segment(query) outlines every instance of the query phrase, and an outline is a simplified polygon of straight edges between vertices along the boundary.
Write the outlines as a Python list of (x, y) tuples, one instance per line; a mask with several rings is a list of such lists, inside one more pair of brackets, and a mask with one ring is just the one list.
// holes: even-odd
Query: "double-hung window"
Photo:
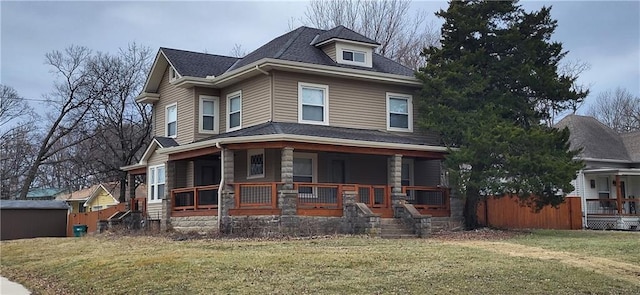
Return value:
[(237, 91), (227, 95), (227, 114), (228, 112), (227, 121), (227, 131), (237, 130), (241, 128), (241, 123), (242, 117), (241, 119), (242, 105), (242, 95), (241, 91)]
[(200, 120), (199, 129), (200, 133), (218, 133), (219, 131), (218, 122), (219, 98), (211, 96), (200, 96), (200, 108), (199, 106), (200, 114)]
[(313, 124), (328, 125), (328, 85), (323, 85), (298, 82), (299, 89), (298, 90), (299, 100), (298, 121), (301, 123), (308, 123)]
[[(316, 181), (317, 169), (317, 154), (307, 153), (294, 153), (293, 166), (293, 181), (300, 183), (313, 183)], [(308, 186), (302, 186), (298, 188), (299, 197), (304, 198), (315, 198), (314, 189)]]
[(177, 104), (175, 103), (170, 105), (166, 106), (165, 114), (166, 124), (165, 133), (167, 137), (176, 137), (177, 133)]
[(265, 173), (265, 162), (264, 149), (250, 149), (247, 154), (248, 172), (248, 178), (259, 178), (264, 177)]
[(413, 128), (413, 122), (412, 97), (411, 95), (391, 93), (387, 93), (387, 130), (394, 131), (400, 131), (411, 132)]
[(156, 203), (161, 202), (164, 196), (165, 184), (165, 165), (158, 165), (156, 166), (150, 166), (148, 173), (148, 181), (149, 185), (148, 200), (149, 203)]

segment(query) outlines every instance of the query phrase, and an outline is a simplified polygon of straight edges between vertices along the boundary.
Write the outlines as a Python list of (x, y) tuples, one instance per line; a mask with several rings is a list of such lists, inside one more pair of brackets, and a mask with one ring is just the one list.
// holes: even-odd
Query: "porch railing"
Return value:
[[(640, 199), (636, 198), (630, 199), (631, 198), (626, 198), (619, 201), (616, 199), (586, 199), (586, 213), (592, 215), (623, 215), (640, 216)], [(620, 207), (620, 210), (617, 209)]]
[(201, 186), (185, 188), (179, 188), (171, 190), (171, 194), (173, 211), (186, 211), (209, 210), (217, 209), (218, 205), (218, 185), (212, 185), (208, 186)]
[(449, 189), (445, 188), (420, 186), (403, 186), (403, 191), (406, 195), (406, 201), (411, 204), (417, 209), (440, 211), (450, 211)]
[[(313, 208), (336, 209), (342, 209), (342, 204), (343, 184), (319, 183), (294, 183), (294, 189), (298, 191), (298, 208)], [(352, 187), (354, 185), (347, 185)]]
[(130, 210), (134, 211), (138, 211), (142, 213), (142, 216), (147, 216), (146, 207), (147, 198), (133, 198), (129, 200), (130, 204), (129, 205)]
[(366, 204), (369, 208), (390, 208), (390, 186), (382, 185), (357, 185), (357, 202)]
[(235, 191), (235, 208), (270, 208), (277, 209), (278, 186), (281, 183), (271, 182), (265, 183), (237, 183), (234, 185)]

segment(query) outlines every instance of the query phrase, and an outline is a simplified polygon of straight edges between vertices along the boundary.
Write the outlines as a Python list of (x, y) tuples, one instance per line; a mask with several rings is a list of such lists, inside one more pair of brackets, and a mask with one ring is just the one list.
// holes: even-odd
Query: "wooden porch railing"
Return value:
[(298, 208), (312, 208), (335, 209), (342, 209), (342, 203), (343, 187), (348, 186), (353, 187), (353, 185), (322, 183), (294, 183), (294, 189), (298, 191)]
[(403, 186), (403, 191), (406, 195), (406, 201), (411, 204), (423, 214), (430, 214), (434, 216), (449, 216), (450, 212), (450, 193), (448, 188), (420, 186)]
[(391, 187), (384, 185), (356, 185), (358, 194), (356, 201), (362, 203), (366, 204), (370, 208), (391, 208)]
[(640, 216), (640, 198), (625, 198), (620, 200), (616, 199), (586, 199), (586, 213), (590, 215), (611, 215), (634, 216)]
[(147, 198), (133, 198), (129, 200), (129, 206), (130, 210), (135, 211), (140, 211), (142, 214), (142, 216), (146, 216), (147, 214), (146, 208)]
[(171, 190), (172, 211), (187, 211), (210, 210), (215, 210), (218, 206), (218, 185), (210, 185), (208, 186), (201, 186), (185, 188), (179, 188)]
[(267, 182), (265, 183), (238, 183), (234, 184), (235, 192), (235, 208), (270, 208), (277, 209), (278, 185), (281, 183), (273, 182)]

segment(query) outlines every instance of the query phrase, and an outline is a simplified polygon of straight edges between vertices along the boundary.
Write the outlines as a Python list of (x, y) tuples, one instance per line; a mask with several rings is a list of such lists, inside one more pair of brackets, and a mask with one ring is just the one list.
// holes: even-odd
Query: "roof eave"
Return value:
[(363, 46), (374, 48), (375, 48), (381, 45), (382, 44), (376, 43), (370, 43), (351, 40), (347, 39), (339, 38), (330, 38), (330, 39), (314, 44), (314, 46), (319, 47), (330, 44), (336, 42), (341, 42), (346, 43)]
[(135, 101), (138, 103), (148, 104), (152, 104), (160, 100), (160, 95), (157, 93), (151, 93), (143, 92), (135, 98)]

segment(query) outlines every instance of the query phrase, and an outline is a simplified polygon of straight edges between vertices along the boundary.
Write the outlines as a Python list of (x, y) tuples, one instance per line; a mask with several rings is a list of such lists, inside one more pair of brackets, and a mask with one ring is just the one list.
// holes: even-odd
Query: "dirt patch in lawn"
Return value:
[(449, 240), (442, 239), (442, 242), (447, 244), (479, 248), (485, 250), (517, 257), (524, 257), (545, 260), (557, 261), (562, 263), (596, 272), (610, 277), (623, 279), (636, 285), (640, 286), (640, 266), (599, 257), (583, 255), (561, 251), (555, 251), (542, 248), (522, 245), (499, 241), (448, 239)]

